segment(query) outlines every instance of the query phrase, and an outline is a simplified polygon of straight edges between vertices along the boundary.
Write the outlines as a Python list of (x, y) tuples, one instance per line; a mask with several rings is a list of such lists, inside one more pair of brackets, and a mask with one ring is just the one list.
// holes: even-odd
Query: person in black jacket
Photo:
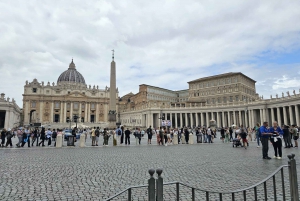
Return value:
[(12, 140), (13, 134), (12, 134), (10, 129), (8, 129), (5, 135), (6, 135), (7, 140), (6, 144), (6, 148), (9, 144), (11, 148), (13, 147), (12, 144)]
[(37, 141), (36, 144), (37, 147), (38, 145), (38, 128), (34, 128), (36, 129), (33, 131), (33, 137), (31, 146), (33, 146), (34, 142)]
[(186, 144), (190, 143), (189, 142), (189, 132), (187, 128), (185, 128), (184, 132), (185, 136)]
[(41, 141), (40, 142), (38, 145), (39, 147), (41, 143), (43, 147), (44, 146), (46, 145), (44, 145), (45, 137), (45, 129), (46, 128), (42, 127), (40, 138)]
[(285, 125), (283, 131), (283, 138), (285, 143), (285, 147), (283, 148), (288, 148), (292, 147), (291, 139), (290, 130), (289, 132), (289, 127)]

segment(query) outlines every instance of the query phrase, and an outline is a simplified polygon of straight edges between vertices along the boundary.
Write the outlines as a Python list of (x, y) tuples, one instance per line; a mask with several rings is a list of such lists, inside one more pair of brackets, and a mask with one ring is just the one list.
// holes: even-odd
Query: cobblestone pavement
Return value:
[[(300, 156), (298, 149), (283, 149), (283, 160), (263, 160), (261, 156), (261, 148), (257, 148), (255, 143), (251, 142), (247, 150), (243, 148), (232, 148), (232, 144), (225, 144), (217, 140), (212, 144), (157, 146), (154, 138), (152, 145), (148, 145), (145, 137), (141, 146), (89, 147), (84, 148), (74, 147), (52, 148), (45, 147), (19, 148), (0, 148), (0, 155), (1, 160), (0, 169), (0, 200), (103, 200), (130, 186), (146, 184), (149, 177), (148, 168), (163, 168), (163, 174), (164, 182), (179, 181), (204, 190), (221, 191), (238, 189), (250, 186), (265, 178), (279, 167), (288, 163), (287, 154), (294, 153), (299, 164)], [(147, 188), (133, 189), (133, 200), (147, 200)], [(164, 186), (165, 194), (165, 200), (175, 200), (176, 190), (175, 186)], [(180, 185), (180, 200), (191, 200), (191, 190)], [(278, 175), (276, 184), (278, 200), (282, 200), (280, 173)], [(268, 194), (269, 200), (273, 200), (273, 192), (272, 179), (268, 183)], [(196, 190), (196, 200), (205, 200), (205, 194)], [(259, 200), (263, 200), (263, 185), (258, 188), (259, 194)], [(253, 200), (253, 191), (247, 191), (248, 200)], [(114, 200), (126, 200), (127, 193), (125, 193)], [(285, 184), (288, 185), (287, 169), (285, 169)], [(211, 200), (218, 200), (218, 195), (210, 195)], [(230, 195), (224, 195), (222, 200), (230, 200)], [(243, 194), (238, 194), (235, 200), (241, 200)], [(271, 147), (268, 154), (273, 157), (273, 151)], [(286, 185), (286, 194), (289, 195), (289, 187)], [(87, 146), (91, 143), (88, 137)], [(298, 170), (298, 181), (300, 176)], [(112, 145), (112, 139), (109, 144)]]

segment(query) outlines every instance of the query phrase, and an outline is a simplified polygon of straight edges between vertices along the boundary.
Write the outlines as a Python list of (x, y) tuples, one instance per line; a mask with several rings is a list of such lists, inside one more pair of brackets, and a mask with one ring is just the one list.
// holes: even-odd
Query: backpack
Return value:
[(54, 131), (52, 134), (52, 138), (56, 138), (57, 136), (57, 132)]
[(98, 138), (100, 134), (98, 129), (95, 130), (95, 134)]
[(120, 129), (118, 129), (117, 133), (119, 136), (123, 134), (122, 133)]

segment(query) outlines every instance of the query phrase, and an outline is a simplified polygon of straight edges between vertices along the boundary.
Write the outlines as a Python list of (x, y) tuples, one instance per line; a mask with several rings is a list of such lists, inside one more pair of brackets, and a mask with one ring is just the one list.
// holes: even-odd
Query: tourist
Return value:
[[(129, 129), (127, 128), (125, 131), (125, 145), (128, 145), (126, 144), (130, 145), (130, 135), (131, 133)], [(121, 135), (120, 134), (120, 136), (121, 136)]]
[(96, 137), (95, 141), (96, 145), (94, 146), (98, 146), (99, 139), (100, 135), (99, 127), (97, 127), (95, 131), (95, 135)]
[(202, 143), (202, 134), (200, 129), (198, 128), (196, 129), (197, 143)]
[[(50, 146), (51, 144), (52, 131), (50, 130), (50, 128), (48, 128), (47, 132), (46, 132), (46, 136), (48, 140), (48, 146)], [(72, 134), (73, 134), (73, 131), (72, 131)], [(73, 129), (74, 130), (74, 129)]]
[(296, 125), (292, 125), (291, 132), (291, 136), (292, 134), (295, 144), (295, 148), (298, 148), (298, 141), (297, 141), (299, 137), (298, 130), (296, 127)]
[(286, 125), (285, 124), (283, 131), (283, 138), (285, 143), (285, 147), (283, 148), (290, 148), (292, 147), (291, 138), (289, 127)]
[(124, 142), (124, 128), (125, 127), (121, 126), (121, 143), (119, 144), (123, 144)]
[(248, 127), (247, 131), (248, 135), (248, 143), (249, 141), (252, 142), (252, 130)]
[(221, 132), (220, 130), (221, 135), (221, 139), (224, 144), (225, 136), (225, 130), (222, 126), (221, 128)]
[[(74, 145), (77, 140), (76, 139), (77, 127), (74, 127), (72, 130), (72, 134), (74, 141)], [(49, 143), (49, 142), (48, 141), (48, 143)], [(50, 144), (51, 144), (51, 143), (50, 142)], [(48, 145), (49, 147), (49, 144)]]
[(91, 132), (92, 140), (92, 146), (96, 146), (96, 141), (95, 128), (97, 127), (94, 127)]
[(38, 145), (39, 147), (42, 143), (42, 146), (46, 146), (44, 145), (45, 137), (45, 129), (46, 128), (42, 127), (40, 138), (41, 141), (40, 142)]
[(229, 129), (230, 138), (230, 142), (232, 142), (233, 138), (233, 134), (232, 136), (233, 132), (233, 130), (231, 126)]
[(149, 128), (147, 130), (148, 140), (148, 144), (151, 144), (152, 136), (152, 130), (150, 125)]
[(13, 147), (12, 144), (12, 139), (13, 135), (11, 129), (9, 128), (6, 132), (4, 136), (6, 137), (6, 146), (4, 147), (8, 147), (9, 144), (11, 148)]
[(247, 138), (247, 134), (245, 130), (246, 129), (241, 129), (240, 136), (242, 140), (244, 148), (247, 149), (247, 143), (248, 145)]
[(167, 133), (167, 144), (170, 145), (171, 143), (171, 135), (172, 131), (170, 130), (168, 130)]
[(142, 143), (141, 142), (141, 135), (140, 128), (136, 128), (134, 132), (134, 134), (136, 141), (136, 145), (140, 144), (139, 145)]
[(270, 141), (272, 142), (274, 150), (275, 156), (274, 154), (274, 158), (281, 159), (282, 157), (282, 142), (283, 132), (281, 128), (279, 127), (277, 121), (273, 122), (273, 127), (271, 127), (268, 131), (274, 135), (271, 135)]
[(164, 145), (163, 140), (164, 142), (164, 129), (163, 131), (162, 127), (160, 127), (159, 132), (159, 145)]
[(7, 133), (6, 129), (3, 129), (1, 132), (1, 146), (4, 147), (5, 145), (6, 131)]
[(229, 135), (230, 133), (228, 128), (226, 129), (225, 130), (225, 143), (229, 143)]
[(189, 132), (187, 128), (186, 127), (184, 133), (185, 131), (185, 138), (186, 144), (189, 144)]
[(207, 132), (207, 137), (208, 143), (212, 143), (212, 131), (210, 127), (208, 127)]
[(38, 145), (38, 128), (35, 128), (33, 132), (31, 133), (33, 133), (32, 142), (31, 146), (33, 147), (34, 142), (37, 141), (36, 144), (37, 147)]
[(53, 129), (52, 135), (51, 138), (52, 136), (52, 141), (54, 141), (54, 147), (56, 147), (56, 141), (58, 129), (56, 130), (57, 129)]
[(85, 136), (85, 143), (87, 139), (87, 133), (86, 129), (83, 129), (82, 135), (83, 133)]
[(29, 130), (26, 129), (28, 128), (26, 128), (23, 133), (22, 136), (22, 143), (21, 147), (25, 147), (24, 146), (27, 142), (28, 147), (30, 147), (30, 137)]
[(22, 136), (23, 132), (21, 128), (20, 127), (17, 131), (18, 143), (15, 145), (18, 147), (20, 147), (22, 143)]
[(270, 133), (268, 127), (267, 129), (268, 125), (268, 122), (264, 122), (262, 126), (260, 127), (261, 139), (262, 147), (262, 151), (263, 159), (272, 159), (268, 156), (269, 144), (269, 138), (271, 134), (272, 136), (272, 133)]
[(117, 140), (117, 144), (121, 144), (121, 139), (122, 131), (119, 126), (118, 126), (116, 130)]
[(178, 137), (178, 144), (180, 144), (182, 136), (182, 132), (180, 128), (179, 130), (177, 127)]
[(141, 130), (141, 137), (144, 138), (145, 132), (144, 130)]
[(104, 128), (103, 137), (103, 141), (104, 139), (103, 144), (104, 146), (108, 146), (108, 142), (109, 136), (107, 128)]
[(258, 149), (260, 146), (260, 140), (261, 136), (260, 135), (260, 125), (258, 122), (254, 128), (256, 136), (257, 146)]

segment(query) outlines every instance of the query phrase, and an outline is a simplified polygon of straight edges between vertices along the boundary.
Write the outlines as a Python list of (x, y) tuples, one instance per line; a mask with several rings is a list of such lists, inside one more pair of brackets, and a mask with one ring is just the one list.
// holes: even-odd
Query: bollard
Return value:
[(194, 137), (192, 133), (190, 133), (189, 136), (189, 144), (193, 144), (193, 140), (194, 142), (193, 137)]
[(175, 134), (174, 133), (172, 141), (174, 145), (177, 145), (178, 143), (178, 136), (179, 135)]
[(158, 177), (156, 181), (156, 196), (157, 194), (156, 198), (158, 198), (155, 200), (159, 201), (163, 201), (163, 177), (162, 179), (161, 175), (163, 171), (162, 169), (157, 169), (156, 172), (158, 175)]
[(298, 183), (297, 176), (296, 160), (294, 159), (295, 155), (296, 154), (290, 154), (292, 155), (288, 155), (289, 161), (288, 160), (289, 170), (289, 174), (290, 188), (291, 200), (294, 201), (299, 201)]
[(63, 139), (61, 134), (58, 134), (56, 140), (56, 147), (58, 148), (62, 147), (62, 145)]
[(155, 170), (153, 169), (149, 169), (150, 179), (148, 181), (148, 200), (151, 201), (155, 201), (156, 197), (155, 199), (155, 178), (153, 176), (155, 172)]
[(85, 134), (81, 134), (80, 136), (79, 147), (85, 147)]
[(186, 143), (185, 138), (184, 132), (181, 136), (181, 144), (185, 144)]

